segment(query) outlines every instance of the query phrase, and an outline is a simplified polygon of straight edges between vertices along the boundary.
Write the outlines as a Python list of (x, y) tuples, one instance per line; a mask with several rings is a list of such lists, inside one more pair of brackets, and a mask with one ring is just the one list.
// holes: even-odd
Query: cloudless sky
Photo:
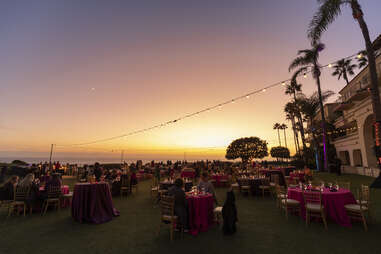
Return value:
[[(85, 142), (117, 135), (158, 124), (224, 101), (290, 77), (288, 66), (298, 50), (310, 47), (306, 35), (309, 21), (317, 8), (317, 0), (245, 0), (240, 1), (222, 0), (159, 0), (120, 1), (76, 0), (44, 0), (26, 1), (10, 0), (0, 2), (0, 157), (48, 156), (50, 144), (69, 144)], [(83, 154), (102, 153), (106, 156), (120, 156), (109, 152), (113, 150), (126, 149), (127, 156), (139, 154), (146, 157), (159, 155), (164, 159), (182, 158), (184, 152), (192, 154), (193, 158), (224, 158), (224, 149), (233, 139), (245, 136), (257, 136), (267, 140), (270, 147), (277, 144), (276, 132), (271, 128), (275, 122), (286, 122), (283, 107), (290, 98), (284, 94), (284, 88), (278, 87), (237, 103), (185, 120), (164, 128), (126, 138), (80, 148), (57, 147), (55, 155), (70, 156)], [(343, 13), (324, 35), (322, 41), (328, 47), (322, 52), (320, 62), (324, 64), (355, 53), (364, 48), (361, 32), (349, 9), (344, 7)], [(381, 1), (361, 0), (372, 39), (381, 34), (380, 17)], [(338, 92), (344, 85), (345, 81), (331, 77), (330, 70), (324, 70), (322, 78), (323, 89)], [(316, 87), (311, 78), (300, 80), (307, 95), (315, 91)], [(288, 129), (288, 145), (293, 146), (292, 131)]]

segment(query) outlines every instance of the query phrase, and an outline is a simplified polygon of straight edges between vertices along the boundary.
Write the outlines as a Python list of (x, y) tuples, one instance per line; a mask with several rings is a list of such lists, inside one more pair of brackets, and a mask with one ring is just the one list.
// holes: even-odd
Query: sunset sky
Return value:
[[(249, 0), (243, 1), (221, 0), (186, 0), (118, 1), (38, 0), (32, 1), (2, 1), (0, 7), (0, 158), (49, 157), (50, 144), (67, 145), (111, 137), (159, 124), (219, 103), (290, 77), (288, 66), (298, 50), (308, 48), (310, 44), (306, 37), (307, 26), (318, 5), (315, 0)], [(69, 157), (120, 158), (120, 149), (125, 149), (126, 158), (182, 159), (185, 151), (187, 159), (224, 158), (225, 148), (233, 139), (246, 136), (257, 136), (267, 140), (270, 147), (277, 144), (277, 136), (272, 127), (275, 122), (286, 123), (283, 107), (290, 98), (284, 94), (284, 88), (278, 87), (244, 100), (159, 129), (108, 142), (79, 147), (57, 146), (54, 155), (62, 161)], [(361, 32), (349, 9), (344, 9), (343, 15), (324, 34), (322, 42), (326, 44), (320, 62), (325, 64), (353, 54), (364, 48)], [(361, 0), (372, 39), (381, 34), (380, 10), (381, 0)], [(322, 77), (322, 87), (337, 92), (344, 86), (345, 81), (330, 76), (332, 70), (324, 70)], [(310, 94), (317, 89), (311, 77), (301, 80), (304, 93)], [(288, 144), (294, 151), (292, 132), (288, 129)]]

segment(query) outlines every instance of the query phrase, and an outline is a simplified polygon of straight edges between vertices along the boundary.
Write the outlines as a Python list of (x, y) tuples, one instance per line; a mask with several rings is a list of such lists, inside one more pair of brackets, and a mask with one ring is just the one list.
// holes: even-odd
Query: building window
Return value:
[(355, 149), (357, 150), (353, 150), (353, 154), (354, 166), (358, 167), (362, 167), (363, 165), (361, 150), (359, 149)]
[(340, 151), (339, 153), (339, 157), (342, 163), (342, 165), (350, 165), (350, 159), (349, 152), (347, 151)]

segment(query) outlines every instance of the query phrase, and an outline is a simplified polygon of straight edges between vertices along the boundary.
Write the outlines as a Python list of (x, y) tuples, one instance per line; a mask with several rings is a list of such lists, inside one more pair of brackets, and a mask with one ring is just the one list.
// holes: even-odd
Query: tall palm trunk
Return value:
[(281, 146), (281, 140), (280, 136), (279, 127), (277, 130), (278, 134), (279, 146)]
[(347, 86), (349, 83), (348, 77), (346, 71), (343, 72), (343, 77), (346, 82)]
[(284, 130), (284, 135), (285, 147), (288, 148), (287, 146), (286, 135), (286, 130), (284, 127), (283, 132)]
[[(299, 130), (301, 134), (301, 137), (303, 146), (303, 150), (305, 150), (306, 147), (305, 136), (304, 128), (301, 114), (299, 110), (298, 109), (296, 113), (297, 115), (298, 122), (299, 128)], [(296, 94), (294, 91), (294, 100), (296, 104), (297, 101)]]
[(327, 151), (328, 147), (327, 146), (326, 129), (326, 125), (324, 109), (323, 102), (321, 94), (320, 74), (320, 70), (319, 67), (315, 61), (314, 66), (314, 70), (315, 74), (314, 74), (318, 88), (319, 102), (321, 115), (322, 121), (323, 142), (323, 149), (324, 167), (324, 171), (327, 171), (328, 169), (328, 160)]
[(293, 131), (294, 133), (294, 141), (296, 145), (295, 148), (296, 146), (296, 151), (300, 156), (300, 151), (299, 140), (298, 133), (296, 129), (296, 125), (294, 115), (291, 119)]

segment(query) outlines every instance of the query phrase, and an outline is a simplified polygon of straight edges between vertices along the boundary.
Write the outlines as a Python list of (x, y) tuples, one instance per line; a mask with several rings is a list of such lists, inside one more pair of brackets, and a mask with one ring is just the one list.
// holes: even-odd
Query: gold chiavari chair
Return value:
[(357, 220), (362, 221), (364, 228), (365, 231), (369, 230), (368, 229), (365, 214), (366, 213), (369, 211), (368, 206), (364, 205), (362, 198), (362, 196), (361, 192), (358, 191), (359, 201), (357, 204), (348, 204), (344, 206), (347, 214), (350, 219), (353, 220)]
[(131, 184), (130, 186), (131, 180), (130, 175), (126, 174), (122, 174), (124, 175), (121, 175), (121, 183), (120, 194), (122, 198), (125, 194), (127, 196), (131, 191)]
[(270, 179), (268, 178), (264, 178), (262, 179), (261, 180), (261, 184), (259, 186), (260, 191), (261, 190), (263, 198), (264, 196), (265, 198), (265, 194), (266, 192), (271, 194), (270, 181)]
[(42, 207), (41, 216), (46, 214), (47, 210), (49, 206), (54, 205), (57, 211), (58, 210), (60, 209), (60, 199), (62, 194), (61, 191), (61, 187), (59, 186), (50, 186), (48, 190), (47, 191), (47, 199), (45, 199)]
[(351, 183), (349, 182), (338, 182), (338, 185), (340, 188), (350, 190), (351, 188)]
[(324, 206), (322, 203), (322, 194), (319, 190), (318, 192), (314, 191), (304, 191), (303, 194), (305, 204), (306, 216), (306, 225), (308, 226), (310, 222), (310, 218), (313, 217), (321, 217), (323, 221), (325, 228), (326, 229), (327, 229), (327, 225), (325, 211)]
[(299, 200), (289, 199), (285, 190), (285, 189), (278, 185), (276, 185), (277, 200), (278, 200), (280, 208), (285, 211), (286, 219), (288, 219), (288, 213), (291, 212), (298, 212), (299, 216), (301, 216), (301, 206)]
[[(170, 230), (170, 240), (172, 241), (173, 239), (174, 227), (177, 221), (178, 217), (174, 215), (174, 204), (175, 202), (174, 197), (170, 196), (162, 195), (160, 201), (160, 211), (161, 209), (160, 222), (158, 232), (157, 234), (159, 235), (161, 229), (161, 225), (164, 224), (169, 226)], [(183, 233), (183, 229), (181, 229), (182, 234)]]
[(30, 187), (28, 187), (16, 186), (14, 190), (14, 200), (9, 204), (8, 209), (8, 218), (16, 209), (18, 214), (20, 213), (19, 207), (22, 207), (24, 216), (26, 216), (27, 205), (26, 200), (28, 196), (30, 191)]

